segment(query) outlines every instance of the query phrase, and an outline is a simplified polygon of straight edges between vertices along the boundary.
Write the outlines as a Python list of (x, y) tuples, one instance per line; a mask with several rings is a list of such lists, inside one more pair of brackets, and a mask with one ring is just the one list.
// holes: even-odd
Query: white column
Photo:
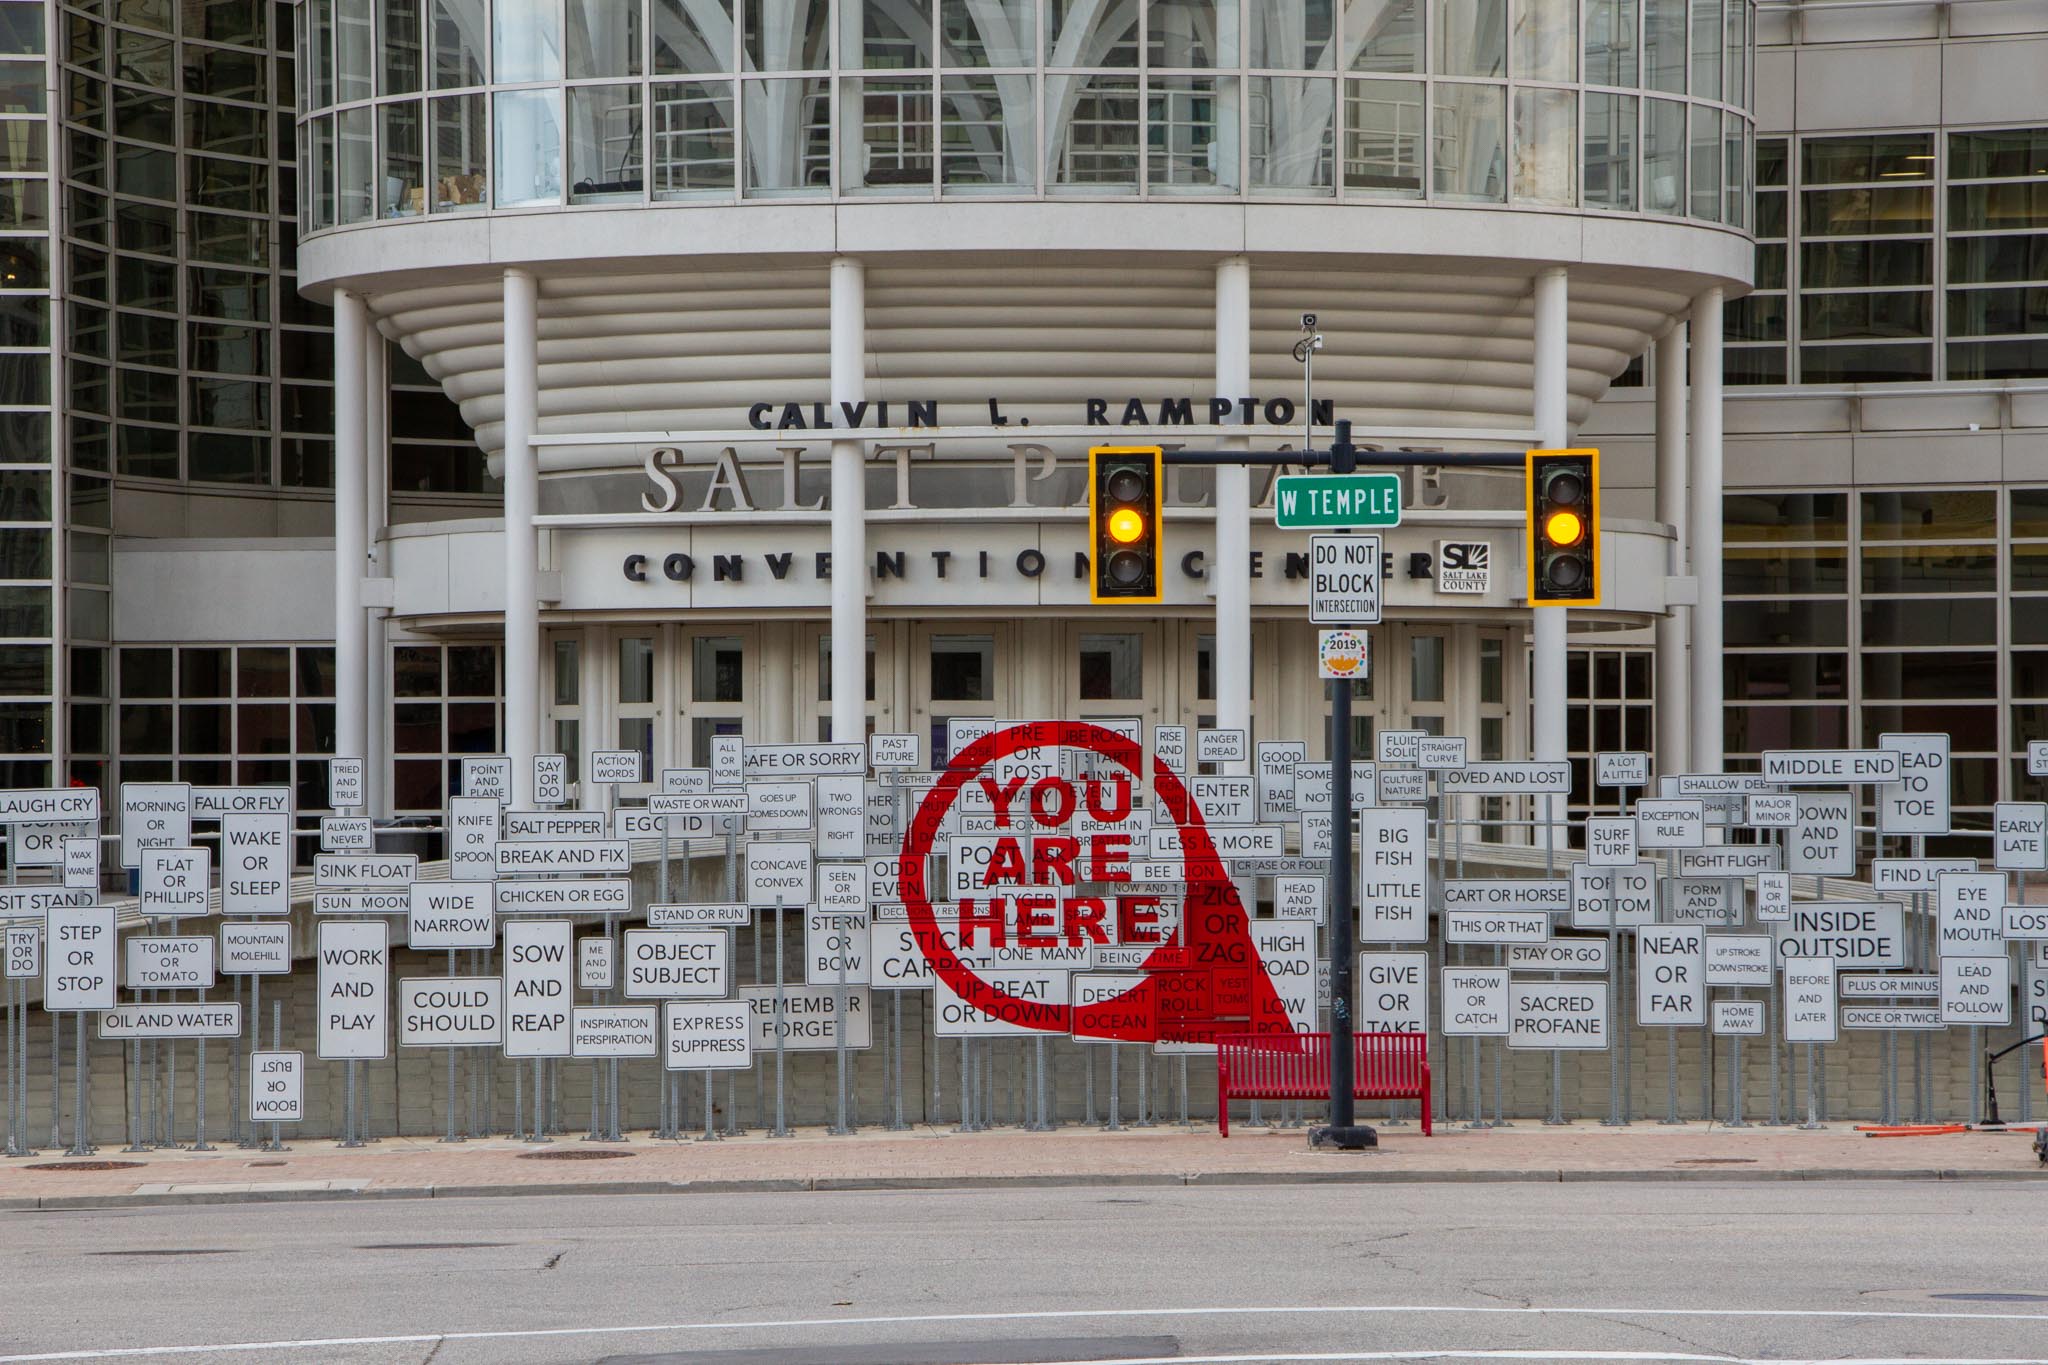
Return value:
[(538, 502), (537, 455), (531, 443), (538, 422), (538, 289), (535, 277), (522, 269), (507, 269), (503, 279), (504, 381), (504, 594), (505, 749), (510, 758), (514, 807), (531, 804), (533, 758), (539, 748), (540, 670), (537, 586), (538, 544), (534, 523)]
[(1692, 566), (1699, 585), (1697, 609), (1693, 612), (1691, 661), (1692, 689), (1691, 765), (1694, 772), (1722, 772), (1724, 741), (1723, 694), (1723, 443), (1722, 438), (1723, 290), (1712, 287), (1694, 299), (1691, 317), (1691, 340)]
[[(1218, 728), (1249, 728), (1251, 692), (1250, 550), (1250, 470), (1242, 466), (1218, 466), (1215, 477), (1214, 549), (1209, 570), (1215, 601), (1214, 671)], [(1234, 257), (1221, 261), (1216, 268), (1215, 329), (1215, 396), (1233, 401), (1250, 396), (1251, 273), (1248, 258)], [(1248, 439), (1233, 436), (1222, 443), (1225, 449), (1249, 449)]]
[[(1689, 573), (1689, 545), (1686, 374), (1686, 323), (1677, 321), (1655, 342), (1655, 517), (1673, 530), (1667, 572), (1677, 577)], [(1655, 771), (1668, 774), (1686, 771), (1690, 763), (1690, 681), (1688, 655), (1693, 609), (1681, 604), (1655, 623)]]
[[(1567, 416), (1567, 312), (1568, 292), (1567, 271), (1562, 267), (1548, 267), (1538, 273), (1534, 281), (1533, 376), (1533, 418), (1539, 448), (1563, 448), (1568, 445)], [(1531, 610), (1533, 757), (1541, 762), (1566, 759), (1567, 643), (1567, 608), (1549, 607)]]
[[(830, 486), (832, 568), (830, 606), (832, 651), (830, 720), (833, 742), (862, 742), (865, 734), (865, 661), (867, 632), (865, 506), (865, 444), (859, 440), (836, 440), (832, 443)], [(833, 259), (830, 270), (830, 395), (835, 411), (841, 402), (857, 403), (865, 397), (865, 280), (863, 263), (854, 258)]]
[(340, 756), (367, 758), (368, 655), (362, 581), (368, 567), (366, 532), (367, 445), (365, 368), (367, 309), (360, 295), (337, 289), (334, 298), (335, 361), (334, 620), (335, 642), (335, 753)]
[[(386, 540), (390, 478), (388, 416), (388, 355), (384, 338), (373, 323), (364, 327), (364, 413), (366, 436), (365, 490), (366, 572), (381, 579), (389, 576)], [(389, 700), (386, 687), (387, 633), (388, 609), (370, 606), (365, 613), (366, 666), (365, 795), (368, 808), (374, 815), (392, 815), (386, 772), (389, 758)]]

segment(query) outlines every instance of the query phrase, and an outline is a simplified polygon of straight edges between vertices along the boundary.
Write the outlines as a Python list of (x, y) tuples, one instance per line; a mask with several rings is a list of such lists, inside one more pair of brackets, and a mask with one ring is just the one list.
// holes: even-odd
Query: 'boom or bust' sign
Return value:
[[(1047, 720), (991, 731), (956, 754), (924, 799), (899, 851), (899, 891), (916, 940), (945, 988), (987, 1025), (1131, 1041), (1209, 1042), (1221, 1033), (1293, 1031), (1248, 933), (1246, 914), (1202, 817), (1180, 779), (1161, 763), (1152, 765), (1150, 829), (1133, 811), (1135, 790), (1147, 785), (1140, 745), (1112, 731), (1084, 722)], [(1140, 984), (1110, 999), (1070, 1005), (1065, 990), (1033, 988), (1035, 966), (1048, 974), (1072, 969), (1076, 956), (1109, 946), (1145, 949)], [(1133, 862), (1145, 860), (1151, 832), (1169, 824), (1178, 838), (1182, 873), (1177, 887), (1135, 878)], [(944, 846), (940, 833), (956, 804), (994, 832), (956, 846)], [(948, 894), (935, 907), (926, 872), (933, 853), (962, 854)], [(1093, 756), (1094, 777), (1062, 776), (1061, 749)]]

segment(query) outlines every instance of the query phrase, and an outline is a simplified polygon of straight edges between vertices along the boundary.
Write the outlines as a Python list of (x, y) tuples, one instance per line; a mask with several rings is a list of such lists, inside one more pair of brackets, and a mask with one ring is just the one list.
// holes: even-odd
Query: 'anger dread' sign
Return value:
[[(1148, 784), (1138, 743), (1086, 722), (1035, 722), (992, 731), (955, 756), (921, 804), (903, 843), (898, 869), (900, 893), (913, 933), (937, 977), (963, 1007), (997, 1030), (1046, 1031), (1107, 1040), (1209, 1042), (1222, 1033), (1292, 1030), (1248, 933), (1246, 912), (1184, 785), (1168, 768), (1155, 763)], [(1133, 949), (1141, 984), (1110, 999), (1070, 1005), (1063, 978), (1103, 948)], [(1140, 884), (1133, 863), (1148, 859), (1149, 829), (1134, 810), (1134, 790), (1150, 786), (1151, 825), (1176, 829), (1182, 858), (1177, 886), (1161, 886), (1152, 870)], [(941, 830), (954, 807), (980, 814), (979, 827), (993, 832), (940, 845)], [(926, 871), (935, 851), (948, 856), (949, 882), (935, 906)], [(1088, 757), (1096, 776), (1063, 776), (1062, 750)]]

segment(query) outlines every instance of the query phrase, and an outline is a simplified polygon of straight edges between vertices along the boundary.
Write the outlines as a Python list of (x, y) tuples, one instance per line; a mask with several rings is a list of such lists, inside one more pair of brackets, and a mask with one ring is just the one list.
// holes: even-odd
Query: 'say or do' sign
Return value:
[(299, 1123), (304, 1118), (304, 1054), (300, 1051), (266, 1051), (251, 1052), (250, 1063), (250, 1117), (252, 1121), (267, 1123)]
[(1357, 979), (1359, 1002), (1357, 1029), (1361, 1032), (1426, 1032), (1428, 1012), (1428, 953), (1419, 951), (1367, 952), (1360, 953)]
[(1381, 581), (1382, 551), (1381, 538), (1376, 535), (1319, 535), (1310, 537), (1311, 596), (1310, 619), (1312, 623), (1334, 625), (1372, 625), (1381, 622)]
[(1367, 808), (1360, 816), (1360, 875), (1358, 892), (1362, 909), (1359, 936), (1365, 942), (1427, 942), (1428, 932), (1426, 897), (1426, 812), (1420, 807)]
[(534, 756), (532, 771), (532, 799), (536, 805), (549, 806), (567, 804), (567, 757), (561, 754), (541, 754)]

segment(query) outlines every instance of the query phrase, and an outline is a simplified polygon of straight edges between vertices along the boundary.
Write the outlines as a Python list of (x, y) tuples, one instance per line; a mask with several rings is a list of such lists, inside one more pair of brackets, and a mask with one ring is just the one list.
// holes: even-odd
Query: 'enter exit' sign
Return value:
[(1391, 472), (1338, 475), (1288, 475), (1276, 479), (1274, 502), (1276, 526), (1281, 529), (1392, 527), (1401, 523), (1400, 478)]

